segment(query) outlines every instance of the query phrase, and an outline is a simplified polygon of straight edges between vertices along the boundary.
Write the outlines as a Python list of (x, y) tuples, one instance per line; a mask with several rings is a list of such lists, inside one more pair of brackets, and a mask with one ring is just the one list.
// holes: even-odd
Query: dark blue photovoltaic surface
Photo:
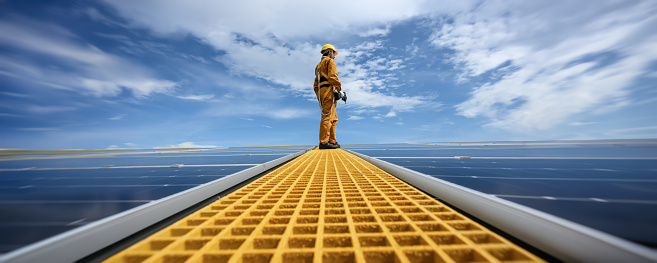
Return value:
[[(128, 152), (108, 154), (76, 154), (49, 156), (40, 156), (45, 158), (0, 161), (0, 243), (0, 253), (4, 253), (89, 223), (189, 189), (235, 173), (306, 149), (302, 147), (255, 147), (253, 148), (217, 149), (200, 151), (196, 150), (163, 150), (144, 152)], [(174, 164), (184, 164), (179, 168), (170, 168)], [(205, 165), (196, 167), (192, 165)]]
[(655, 157), (655, 148), (648, 145), (624, 144), (626, 145), (614, 144), (558, 144), (554, 145), (469, 145), (465, 146), (443, 145), (430, 145), (414, 146), (392, 145), (370, 145), (363, 147), (362, 145), (356, 146), (349, 145), (344, 148), (354, 150), (360, 153), (373, 157), (393, 156), (408, 157), (443, 157), (466, 156), (489, 157), (602, 157)]
[[(350, 145), (345, 148), (401, 166), (453, 183), (485, 193), (493, 195), (597, 229), (632, 241), (655, 247), (657, 243), (657, 140), (628, 141), (609, 143), (603, 141), (574, 144), (553, 143), (504, 145), (486, 144), (440, 144)], [(457, 160), (454, 156), (470, 156), (474, 159)]]
[(145, 156), (127, 156), (105, 157), (70, 158), (60, 159), (35, 159), (21, 160), (5, 161), (1, 163), (3, 169), (42, 168), (77, 168), (92, 167), (115, 166), (166, 166), (175, 164), (194, 165), (221, 164), (261, 164), (284, 156), (289, 154), (284, 153), (268, 154), (264, 155), (256, 154), (248, 155), (218, 156), (199, 155), (189, 156), (170, 156), (168, 155), (143, 157)]

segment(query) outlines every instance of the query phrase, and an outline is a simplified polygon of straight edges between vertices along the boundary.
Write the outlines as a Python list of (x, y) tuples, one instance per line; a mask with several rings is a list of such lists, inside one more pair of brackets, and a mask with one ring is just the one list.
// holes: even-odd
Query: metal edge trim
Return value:
[(0, 256), (0, 262), (73, 262), (116, 242), (189, 207), (231, 187), (234, 185), (276, 166), (297, 157), (311, 149), (307, 149), (247, 169), (195, 187), (102, 219), (23, 247)]
[(428, 193), (433, 195), (494, 226), (514, 236), (531, 245), (567, 262), (657, 262), (657, 251), (633, 243), (609, 234), (518, 204), (414, 171), (373, 157), (347, 150), (351, 153), (370, 162), (381, 169)]

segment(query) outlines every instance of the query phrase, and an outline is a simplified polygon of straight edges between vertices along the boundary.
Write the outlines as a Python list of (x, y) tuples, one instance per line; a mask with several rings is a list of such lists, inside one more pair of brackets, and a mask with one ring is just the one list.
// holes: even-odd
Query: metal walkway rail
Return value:
[(544, 261), (413, 187), (360, 158), (344, 150), (312, 150), (281, 167), (109, 258), (106, 262), (226, 262), (234, 263), (283, 262), (378, 262), (542, 262)]

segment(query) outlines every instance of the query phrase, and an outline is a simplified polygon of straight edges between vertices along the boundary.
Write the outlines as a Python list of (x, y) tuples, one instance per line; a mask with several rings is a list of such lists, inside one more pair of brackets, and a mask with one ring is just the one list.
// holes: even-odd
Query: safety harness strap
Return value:
[[(326, 87), (330, 87), (330, 84), (320, 86), (321, 81), (324, 79), (328, 81), (328, 76), (326, 77), (323, 76), (320, 65), (322, 64), (323, 60), (318, 63), (318, 64), (316, 68), (316, 76), (318, 89), (317, 96), (319, 104), (320, 110), (320, 112), (322, 116), (326, 116), (330, 115), (333, 110), (334, 105), (335, 103), (330, 104), (332, 105), (330, 111), (324, 115), (323, 110), (321, 96), (321, 88)], [(333, 100), (335, 100), (334, 97)]]

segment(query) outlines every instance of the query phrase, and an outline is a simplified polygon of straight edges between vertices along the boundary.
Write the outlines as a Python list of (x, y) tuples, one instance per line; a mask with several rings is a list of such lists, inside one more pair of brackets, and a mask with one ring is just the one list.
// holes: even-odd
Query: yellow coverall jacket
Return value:
[[(338, 118), (336, 113), (337, 101), (334, 101), (333, 89), (330, 87), (334, 87), (337, 91), (341, 91), (341, 84), (338, 78), (337, 68), (334, 60), (328, 57), (322, 57), (322, 59), (317, 66), (315, 70), (316, 77), (314, 83), (314, 90), (321, 105), (321, 116), (319, 136), (319, 140), (321, 144), (326, 144), (327, 142), (336, 143), (336, 127), (338, 122)], [(318, 77), (319, 79), (319, 88), (318, 85)]]

